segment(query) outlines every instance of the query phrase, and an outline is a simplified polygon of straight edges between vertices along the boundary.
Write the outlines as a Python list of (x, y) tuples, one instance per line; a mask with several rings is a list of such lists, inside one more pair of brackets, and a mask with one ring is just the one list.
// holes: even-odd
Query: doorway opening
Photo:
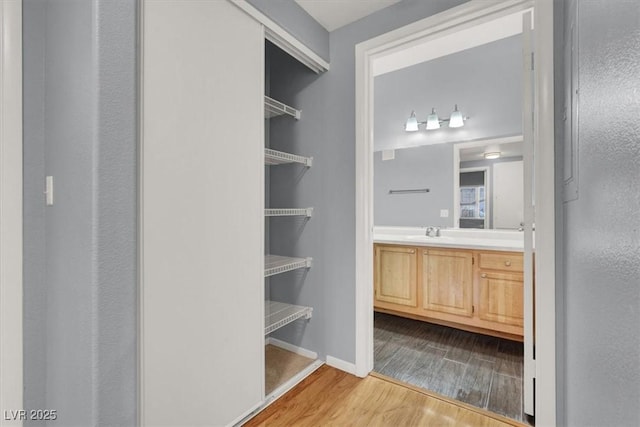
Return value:
[[(525, 142), (530, 141), (527, 156), (537, 161), (524, 167), (524, 174), (534, 175), (522, 199), (536, 203), (536, 225), (538, 236), (553, 242), (553, 158), (552, 99), (547, 94), (554, 89), (547, 78), (552, 75), (552, 40), (543, 34), (552, 26), (552, 10), (540, 1), (505, 1), (501, 5), (472, 2), (365, 42), (356, 47), (356, 113), (357, 123), (356, 178), (359, 183), (356, 196), (356, 212), (359, 224), (356, 233), (356, 374), (363, 376), (372, 370), (376, 361), (374, 355), (375, 348), (374, 323), (388, 324), (390, 312), (374, 317), (371, 303), (381, 290), (377, 281), (373, 295), (374, 258), (371, 254), (378, 223), (374, 222), (374, 195), (378, 193), (373, 184), (375, 162), (373, 132), (374, 126), (374, 77), (426, 60), (417, 60), (419, 49), (442, 52), (443, 46), (455, 45), (458, 52), (489, 42), (462, 36), (500, 18), (522, 12), (536, 6), (536, 33), (533, 45), (542, 60), (535, 59), (538, 67), (530, 78), (536, 84), (528, 89), (536, 119), (529, 129), (526, 123), (523, 130)], [(543, 424), (555, 424), (555, 335), (554, 320), (538, 322), (533, 336), (533, 300), (539, 308), (541, 301), (551, 302), (554, 308), (553, 244), (539, 244), (536, 239), (536, 261), (544, 259), (552, 262), (543, 266), (538, 261), (535, 267), (536, 278), (546, 278), (537, 288), (537, 294), (524, 292), (521, 298), (525, 303), (521, 314), (524, 321), (524, 356), (532, 356), (533, 343), (536, 343), (537, 367), (523, 366), (525, 413), (533, 414), (533, 397), (536, 396), (536, 419)], [(411, 249), (404, 253), (396, 252), (388, 257), (417, 272), (418, 279), (439, 270), (435, 267), (424, 268), (433, 257), (449, 258), (450, 265), (462, 265), (465, 258), (475, 265), (476, 257), (463, 249), (454, 255), (441, 253), (437, 250), (419, 257), (414, 266)], [(485, 298), (481, 291), (472, 290), (468, 295), (461, 291), (463, 304), (449, 309), (461, 313), (476, 313), (478, 298)], [(471, 270), (472, 281), (481, 281), (487, 290), (499, 285), (514, 286), (512, 277), (474, 276), (483, 272)], [(439, 226), (446, 233), (460, 232), (459, 188), (455, 193), (458, 201), (450, 208), (458, 213), (444, 224), (422, 224)], [(531, 253), (532, 237), (525, 237), (522, 245), (525, 253), (523, 265), (525, 283), (532, 278), (534, 265), (526, 256)], [(407, 306), (431, 296), (427, 286), (417, 286), (414, 294), (407, 292), (396, 303), (406, 298)], [(531, 236), (534, 218), (523, 212), (523, 232), (525, 236)], [(433, 322), (440, 328), (458, 326), (447, 317), (450, 313)], [(415, 236), (415, 241), (408, 247), (421, 247), (418, 243), (435, 236)], [(438, 182), (424, 186), (426, 194), (435, 195), (431, 186), (443, 186)], [(383, 147), (385, 151), (396, 150), (390, 157), (398, 158), (397, 150), (404, 147)], [(418, 329), (410, 320), (400, 319), (408, 329)], [(449, 217), (447, 210), (437, 206), (441, 218)], [(443, 144), (443, 129), (435, 138), (437, 144)], [(459, 169), (454, 177), (459, 185), (460, 175)], [(484, 332), (468, 327), (466, 332)], [(475, 138), (466, 137), (456, 141), (469, 141)], [(536, 146), (532, 146), (532, 132), (535, 136)], [(465, 45), (470, 38), (476, 45)], [(404, 318), (423, 318), (416, 314)], [(456, 331), (457, 338), (467, 335)], [(425, 345), (437, 348), (437, 342)], [(476, 342), (485, 340), (473, 335)], [(527, 87), (526, 77), (520, 85)], [(526, 107), (523, 116), (528, 117)], [(433, 311), (433, 304), (427, 309)], [(519, 23), (522, 32), (522, 19)]]

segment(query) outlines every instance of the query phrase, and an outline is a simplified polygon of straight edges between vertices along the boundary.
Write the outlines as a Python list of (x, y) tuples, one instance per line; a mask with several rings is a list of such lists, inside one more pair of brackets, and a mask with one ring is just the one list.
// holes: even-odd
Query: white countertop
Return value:
[(524, 233), (516, 230), (491, 230), (469, 229), (441, 229), (441, 237), (425, 237), (426, 227), (401, 227), (375, 226), (374, 231), (374, 242), (378, 243), (451, 248), (472, 249), (480, 249), (502, 251), (522, 252)]

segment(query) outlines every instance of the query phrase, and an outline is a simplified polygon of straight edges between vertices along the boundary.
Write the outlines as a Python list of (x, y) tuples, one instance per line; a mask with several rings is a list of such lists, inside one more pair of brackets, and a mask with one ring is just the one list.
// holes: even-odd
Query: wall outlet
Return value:
[(443, 218), (447, 218), (449, 215), (449, 210), (447, 209), (441, 209), (440, 212), (440, 217)]

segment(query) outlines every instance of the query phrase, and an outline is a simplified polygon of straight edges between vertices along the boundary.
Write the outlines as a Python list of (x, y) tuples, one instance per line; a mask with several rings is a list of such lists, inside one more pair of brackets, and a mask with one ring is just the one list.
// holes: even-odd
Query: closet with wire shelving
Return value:
[(306, 237), (305, 229), (313, 222), (317, 213), (312, 205), (312, 198), (305, 197), (301, 188), (308, 174), (314, 173), (312, 155), (306, 151), (297, 131), (300, 121), (311, 120), (295, 104), (298, 98), (290, 83), (295, 82), (304, 67), (268, 40), (265, 44), (265, 95), (264, 100), (265, 122), (265, 345), (265, 393), (267, 401), (271, 396), (280, 395), (322, 364), (313, 348), (305, 348), (304, 335), (313, 328), (314, 306), (317, 300), (307, 288), (319, 285), (313, 279), (315, 271), (313, 254), (307, 253), (304, 244), (296, 244)]
[(295, 94), (305, 79), (313, 79), (328, 69), (328, 63), (245, 0), (140, 1), (139, 148), (139, 385), (138, 425), (237, 425), (290, 389), (324, 362), (324, 296), (322, 288), (322, 247), (313, 242), (321, 231), (317, 218), (322, 215), (308, 186), (315, 167), (308, 126), (298, 126), (307, 119), (313, 125), (313, 113), (307, 117), (301, 107), (315, 100)]

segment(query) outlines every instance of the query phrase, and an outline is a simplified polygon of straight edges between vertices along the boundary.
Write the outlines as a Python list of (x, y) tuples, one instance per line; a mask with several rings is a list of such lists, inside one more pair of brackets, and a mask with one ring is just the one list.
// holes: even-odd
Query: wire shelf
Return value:
[(274, 255), (265, 255), (265, 277), (271, 276), (302, 268), (310, 268), (312, 264), (312, 258), (309, 257), (305, 258), (297, 258)]
[(275, 209), (265, 209), (265, 216), (269, 217), (284, 216), (304, 216), (308, 218), (312, 217), (313, 208), (305, 208), (283, 209)]
[(265, 151), (265, 164), (270, 165), (276, 165), (292, 163), (299, 163), (307, 167), (311, 167), (313, 158), (301, 156), (279, 151), (274, 150), (266, 148)]
[(284, 115), (290, 115), (296, 119), (300, 119), (301, 115), (301, 111), (287, 105), (281, 102), (271, 98), (267, 96), (264, 97), (265, 118), (270, 118), (279, 116)]
[(313, 308), (311, 307), (300, 306), (274, 301), (267, 300), (265, 303), (265, 336), (276, 330), (292, 322), (302, 318), (309, 319), (312, 317)]

